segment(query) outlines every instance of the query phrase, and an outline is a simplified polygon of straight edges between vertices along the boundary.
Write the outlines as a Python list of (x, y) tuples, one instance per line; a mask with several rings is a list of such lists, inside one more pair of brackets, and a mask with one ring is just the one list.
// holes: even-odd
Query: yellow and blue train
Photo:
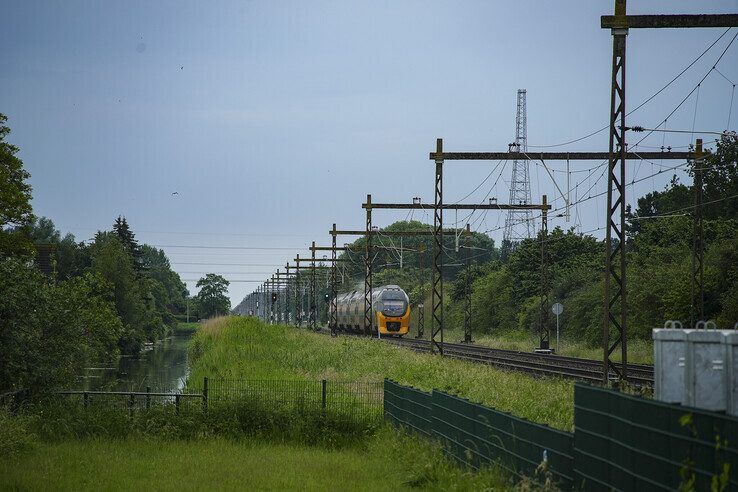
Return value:
[[(403, 289), (396, 285), (386, 285), (372, 289), (372, 301), (373, 331), (375, 335), (379, 331), (380, 336), (394, 336), (401, 337), (409, 332), (410, 318), (410, 311), (409, 298)], [(342, 330), (362, 332), (364, 324), (364, 291), (355, 290), (350, 292), (338, 295), (336, 300), (337, 306), (337, 320), (338, 328)]]

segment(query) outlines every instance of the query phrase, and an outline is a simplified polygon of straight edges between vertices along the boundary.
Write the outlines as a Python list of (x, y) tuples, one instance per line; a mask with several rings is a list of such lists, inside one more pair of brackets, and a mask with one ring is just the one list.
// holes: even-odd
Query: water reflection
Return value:
[(143, 353), (138, 357), (122, 357), (116, 362), (95, 364), (86, 370), (86, 374), (78, 382), (77, 389), (90, 390), (133, 391), (144, 391), (148, 385), (153, 392), (176, 392), (184, 389), (189, 373), (187, 346), (192, 334), (173, 336), (162, 341)]

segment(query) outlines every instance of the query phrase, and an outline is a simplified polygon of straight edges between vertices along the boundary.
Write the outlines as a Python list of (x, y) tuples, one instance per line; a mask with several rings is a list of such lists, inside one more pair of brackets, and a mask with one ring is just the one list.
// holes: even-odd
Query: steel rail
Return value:
[[(450, 358), (485, 364), (508, 370), (544, 376), (551, 376), (597, 383), (602, 383), (602, 372), (601, 361), (583, 358), (548, 354), (541, 354), (494, 348), (475, 344), (445, 343), (444, 355)], [(653, 386), (653, 366), (642, 364), (628, 364), (630, 379), (635, 385), (648, 386)], [(431, 353), (430, 341), (422, 339), (392, 338), (387, 337), (382, 339), (393, 345), (424, 353)], [(611, 381), (616, 381), (619, 377), (612, 371), (609, 375)], [(362, 336), (358, 334), (346, 333), (353, 336)]]

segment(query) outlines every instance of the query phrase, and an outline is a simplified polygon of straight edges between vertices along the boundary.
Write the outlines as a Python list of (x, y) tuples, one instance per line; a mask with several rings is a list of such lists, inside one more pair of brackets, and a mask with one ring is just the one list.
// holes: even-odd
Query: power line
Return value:
[(261, 250), (284, 251), (305, 250), (309, 249), (307, 246), (303, 247), (261, 247), (239, 246), (218, 246), (196, 245), (160, 245), (154, 244), (149, 246), (160, 248), (178, 248), (201, 249), (216, 249), (239, 250)]
[[(312, 237), (312, 234), (286, 233), (272, 233), (264, 232), (242, 233), (220, 232), (185, 231), (163, 231), (136, 229), (135, 233), (180, 235), (193, 235), (216, 236), (234, 236), (257, 237)], [(84, 231), (101, 231), (100, 227), (82, 226), (77, 226), (67, 227), (57, 226), (61, 229)]]
[(200, 265), (233, 266), (238, 266), (261, 267), (272, 267), (270, 266), (278, 267), (282, 264), (255, 264), (239, 263), (235, 263), (197, 262), (186, 262), (170, 261), (170, 264), (185, 265)]
[[(230, 283), (258, 283), (260, 284), (265, 282), (268, 281), (264, 279), (258, 280), (237, 280), (225, 279)], [(182, 279), (183, 282), (197, 282), (201, 279)]]
[[(635, 108), (627, 113), (626, 116), (630, 115), (644, 106), (660, 94), (685, 73), (707, 53), (729, 32), (731, 28), (728, 28), (714, 41), (696, 58), (680, 72), (665, 85), (645, 100)], [(609, 124), (584, 136), (569, 141), (551, 145), (528, 145), (532, 148), (552, 148), (564, 146), (584, 140), (600, 133), (609, 128)]]
[[(738, 35), (738, 31), (736, 33), (721, 53), (712, 66), (697, 84), (666, 117), (656, 128), (657, 129), (661, 127), (691, 96), (695, 91), (699, 90), (701, 85), (713, 71), (714, 71), (721, 60), (733, 43)], [(655, 129), (650, 131), (634, 145), (636, 146), (651, 135), (655, 131)]]
[(217, 271), (178, 271), (175, 273), (182, 274), (206, 274), (213, 273), (221, 275), (271, 275), (275, 272), (224, 272), (215, 270)]

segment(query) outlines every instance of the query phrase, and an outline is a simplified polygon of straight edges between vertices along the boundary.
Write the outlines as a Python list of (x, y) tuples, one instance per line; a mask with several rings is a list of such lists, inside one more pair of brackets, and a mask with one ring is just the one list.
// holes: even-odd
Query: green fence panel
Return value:
[(602, 388), (579, 384), (575, 385), (575, 423), (574, 446), (575, 474), (586, 490), (672, 490), (679, 487), (683, 480), (682, 475), (694, 475), (696, 490), (709, 490), (712, 477), (719, 474), (724, 463), (731, 464), (729, 490), (738, 490), (738, 419), (717, 413), (658, 402)]
[(458, 461), (475, 469), (496, 462), (509, 471), (516, 474), (532, 476), (539, 465), (545, 460), (549, 471), (559, 486), (565, 489), (570, 488), (573, 482), (573, 435), (538, 424), (435, 390), (432, 394), (432, 423), (433, 435), (441, 441), (448, 453)]
[(385, 419), (397, 427), (403, 427), (411, 431), (416, 432), (427, 437), (431, 437), (431, 428), (430, 424), (431, 414), (431, 394), (385, 379), (384, 386), (384, 411)]

